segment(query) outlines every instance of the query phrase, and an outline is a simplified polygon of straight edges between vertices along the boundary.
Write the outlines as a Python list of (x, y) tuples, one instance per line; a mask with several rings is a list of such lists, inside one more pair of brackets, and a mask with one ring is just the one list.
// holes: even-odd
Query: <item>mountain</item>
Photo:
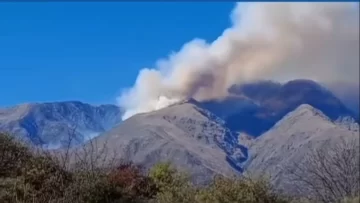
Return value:
[(351, 119), (343, 119), (342, 121), (334, 122), (322, 112), (307, 104), (303, 104), (294, 111), (288, 114), (278, 122), (268, 131), (247, 145), (249, 154), (249, 158), (244, 167), (247, 172), (254, 174), (268, 174), (272, 176), (272, 181), (277, 187), (287, 191), (292, 190), (293, 183), (288, 178), (287, 170), (297, 170), (294, 165), (302, 163), (309, 158), (310, 154), (313, 150), (324, 150), (330, 153), (330, 147), (334, 147), (343, 141), (348, 142), (359, 143), (359, 125)]
[(53, 148), (59, 147), (71, 139), (74, 144), (78, 144), (97, 135), (110, 129), (121, 121), (121, 111), (116, 105), (106, 105), (94, 106), (76, 101), (70, 101), (66, 102), (38, 103), (24, 104), (7, 108), (0, 109), (0, 131), (4, 131), (13, 134), (26, 141), (38, 146), (43, 146)]
[[(295, 109), (302, 104), (308, 104), (321, 111), (332, 120), (336, 120), (342, 117), (356, 117), (355, 113), (350, 110), (330, 91), (323, 86), (311, 80), (306, 80), (301, 79), (288, 82), (284, 84), (268, 81), (262, 81), (234, 86), (229, 89), (231, 96), (219, 101), (208, 101), (203, 103), (203, 107), (215, 113), (226, 121), (226, 124), (231, 130), (236, 131), (244, 132), (253, 136), (258, 136), (270, 129), (278, 121), (284, 116)], [(231, 111), (221, 111), (221, 109), (228, 109)]]
[(209, 181), (214, 174), (233, 175), (239, 174), (243, 169), (239, 167), (242, 162), (246, 160), (247, 153), (246, 149), (238, 144), (237, 136), (224, 126), (224, 121), (217, 117), (212, 113), (199, 107), (197, 102), (190, 100), (157, 111), (135, 115), (109, 131), (97, 137), (89, 143), (85, 143), (85, 148), (91, 148), (94, 142), (99, 146), (105, 146), (98, 150), (102, 151), (105, 147), (107, 152), (111, 152), (115, 151), (116, 157), (125, 161), (130, 161), (148, 168), (159, 162), (171, 161), (172, 164), (181, 170), (189, 172), (195, 183), (201, 184)]

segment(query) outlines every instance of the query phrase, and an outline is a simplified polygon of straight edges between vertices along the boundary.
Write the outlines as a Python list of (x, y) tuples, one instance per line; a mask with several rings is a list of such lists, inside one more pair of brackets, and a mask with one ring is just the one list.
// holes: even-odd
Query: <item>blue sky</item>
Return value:
[(230, 2), (218, 3), (193, 3), (189, 2), (155, 3), (88, 2), (74, 3), (0, 3), (0, 106), (8, 106), (20, 103), (71, 100), (78, 100), (95, 104), (104, 103), (114, 103), (122, 88), (131, 86), (135, 81), (138, 71), (144, 67), (153, 67), (157, 59), (165, 57), (172, 51), (176, 51), (186, 42), (196, 37), (212, 41), (230, 24), (229, 15), (235, 3)]

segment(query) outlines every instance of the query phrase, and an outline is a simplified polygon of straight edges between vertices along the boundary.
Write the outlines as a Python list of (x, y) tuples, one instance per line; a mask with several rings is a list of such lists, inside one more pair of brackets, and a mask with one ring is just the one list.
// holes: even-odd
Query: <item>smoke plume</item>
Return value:
[(353, 81), (359, 84), (359, 14), (358, 3), (237, 3), (231, 14), (232, 26), (224, 31), (214, 42), (208, 43), (201, 39), (195, 39), (187, 43), (176, 53), (172, 54), (166, 59), (158, 60), (156, 68), (145, 68), (141, 70), (133, 87), (124, 91), (118, 100), (120, 106), (126, 110), (123, 120), (137, 113), (147, 112), (159, 109), (188, 98), (194, 98), (198, 101), (224, 98), (228, 93), (228, 88), (233, 85), (263, 79), (269, 79), (281, 81), (303, 78), (326, 82), (331, 81)]

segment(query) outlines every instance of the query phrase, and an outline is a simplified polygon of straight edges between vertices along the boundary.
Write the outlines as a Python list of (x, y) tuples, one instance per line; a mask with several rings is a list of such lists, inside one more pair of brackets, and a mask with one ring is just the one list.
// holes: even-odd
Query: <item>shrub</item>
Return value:
[(31, 194), (28, 194), (33, 198), (38, 199), (38, 201), (43, 200), (56, 199), (62, 196), (68, 186), (72, 180), (72, 174), (64, 170), (51, 159), (51, 157), (39, 156), (30, 158), (25, 166), (22, 171), (21, 178), (23, 180), (23, 184), (28, 186), (31, 190)]
[(108, 176), (110, 183), (112, 186), (115, 194), (121, 193), (123, 197), (122, 198), (127, 200), (127, 202), (142, 201), (146, 199), (152, 198), (157, 192), (157, 188), (154, 182), (148, 177), (143, 174), (141, 168), (131, 163), (126, 164), (122, 164), (111, 171)]
[(22, 169), (26, 162), (30, 157), (31, 156), (29, 151), (24, 145), (19, 142), (15, 140), (15, 138), (9, 135), (4, 133), (0, 133), (0, 178), (7, 177), (14, 177), (20, 174)]
[(107, 180), (106, 175), (100, 172), (94, 176), (94, 173), (84, 172), (79, 172), (74, 174), (74, 178), (72, 183), (67, 187), (61, 200), (63, 202), (86, 203), (98, 203), (102, 202), (106, 203), (108, 202), (112, 202), (110, 198), (110, 191), (111, 187)]
[(283, 203), (288, 202), (283, 198), (273, 192), (268, 182), (264, 180), (255, 180), (243, 177), (239, 178), (233, 178), (233, 179), (217, 176), (211, 185), (200, 192), (197, 198), (197, 201), (203, 203), (231, 203), (235, 202), (258, 203)]
[(155, 166), (150, 172), (150, 176), (155, 182), (159, 188), (159, 190), (154, 201), (152, 202), (161, 203), (186, 203), (190, 202), (203, 203), (278, 203), (285, 203), (289, 201), (274, 192), (266, 180), (255, 180), (248, 178), (234, 178), (232, 179), (219, 176), (214, 179), (211, 185), (204, 187), (196, 187), (192, 185), (186, 175), (177, 171), (171, 167), (169, 163), (163, 163)]
[(160, 203), (174, 203), (172, 202), (181, 203), (195, 202), (195, 197), (196, 191), (194, 187), (190, 183), (189, 179), (184, 173), (180, 173), (175, 169), (168, 163), (161, 163), (154, 166), (150, 171), (150, 176), (154, 181), (159, 190), (153, 202)]

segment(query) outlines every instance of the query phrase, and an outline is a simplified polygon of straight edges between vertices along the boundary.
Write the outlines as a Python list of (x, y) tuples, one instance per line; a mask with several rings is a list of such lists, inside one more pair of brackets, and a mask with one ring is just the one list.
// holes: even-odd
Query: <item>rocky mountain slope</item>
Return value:
[[(102, 146), (106, 147), (108, 152), (116, 151), (117, 158), (143, 165), (148, 168), (159, 162), (171, 161), (177, 168), (189, 172), (195, 183), (204, 183), (211, 179), (214, 174), (233, 175), (239, 174), (242, 170), (239, 166), (246, 158), (246, 149), (239, 145), (237, 141), (237, 136), (233, 134), (224, 126), (224, 122), (208, 111), (198, 107), (196, 101), (188, 101), (183, 103), (174, 105), (157, 111), (136, 115), (126, 120), (120, 125), (92, 140), (92, 142), (98, 143), (97, 146)], [(89, 142), (85, 146), (90, 147)]]
[(334, 122), (322, 112), (307, 104), (299, 106), (295, 111), (288, 114), (278, 122), (275, 126), (265, 133), (248, 144), (249, 152), (249, 158), (246, 163), (246, 171), (255, 174), (266, 174), (271, 175), (273, 183), (284, 188), (288, 192), (293, 185), (288, 178), (287, 170), (297, 170), (294, 164), (300, 164), (310, 156), (310, 152), (324, 149), (325, 151), (344, 141), (346, 142), (359, 143), (359, 125), (352, 119), (344, 119), (339, 122)]
[(47, 147), (56, 148), (67, 142), (70, 136), (73, 144), (80, 143), (110, 129), (121, 121), (121, 111), (116, 105), (107, 105), (95, 106), (75, 101), (71, 101), (67, 102), (40, 103), (24, 104), (12, 107), (0, 109), (0, 131), (8, 132), (17, 136), (26, 141), (38, 146), (40, 145)]

